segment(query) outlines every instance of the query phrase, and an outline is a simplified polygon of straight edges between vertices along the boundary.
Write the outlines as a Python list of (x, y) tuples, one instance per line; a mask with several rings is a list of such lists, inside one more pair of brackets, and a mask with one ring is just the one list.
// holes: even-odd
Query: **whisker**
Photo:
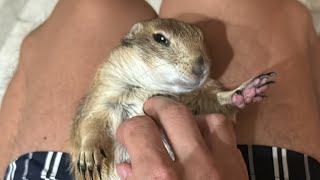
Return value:
[(158, 68), (164, 65), (168, 65), (165, 63), (158, 65), (153, 67), (146, 71), (142, 72), (142, 74), (137, 77), (139, 78), (146, 75), (151, 72), (157, 68)]

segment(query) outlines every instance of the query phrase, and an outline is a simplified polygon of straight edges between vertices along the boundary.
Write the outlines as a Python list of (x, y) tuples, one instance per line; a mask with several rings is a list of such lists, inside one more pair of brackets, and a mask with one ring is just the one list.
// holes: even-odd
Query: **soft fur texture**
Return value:
[[(163, 95), (168, 96), (186, 105), (196, 115), (210, 113), (221, 113), (227, 116), (233, 116), (238, 108), (242, 108), (248, 103), (262, 100), (262, 94), (273, 81), (268, 81), (275, 73), (263, 74), (244, 83), (236, 89), (228, 91), (216, 80), (208, 78), (210, 61), (206, 55), (203, 36), (201, 30), (193, 25), (170, 19), (156, 19), (135, 24), (128, 35), (122, 40), (122, 44), (115, 48), (98, 70), (89, 91), (80, 104), (74, 119), (70, 138), (71, 144), (72, 165), (77, 179), (84, 177), (97, 179), (99, 175), (104, 179), (118, 179), (115, 173), (115, 165), (124, 162), (131, 162), (124, 146), (120, 145), (115, 138), (116, 129), (126, 119), (139, 115), (143, 115), (143, 103), (149, 98), (156, 95)], [(173, 160), (174, 155), (163, 133), (162, 135), (163, 141)]]

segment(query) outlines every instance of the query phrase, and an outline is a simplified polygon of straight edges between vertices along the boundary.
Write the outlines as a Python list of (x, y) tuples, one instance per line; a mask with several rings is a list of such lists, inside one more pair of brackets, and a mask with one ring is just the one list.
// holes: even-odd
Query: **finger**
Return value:
[[(246, 168), (245, 163), (240, 151), (237, 147), (236, 142), (236, 138), (234, 128), (231, 120), (225, 118), (224, 116), (216, 114), (209, 115), (205, 115), (197, 118), (199, 127), (208, 146), (210, 151), (214, 158), (214, 161), (217, 162), (222, 169), (237, 170), (237, 172), (246, 172)], [(247, 173), (235, 173), (243, 175), (240, 177), (239, 175), (238, 179), (248, 179)], [(226, 157), (233, 157), (229, 158), (226, 162)], [(233, 179), (231, 178), (224, 178), (227, 179)]]
[(222, 115), (216, 114), (211, 114), (209, 115), (205, 115), (197, 117), (197, 123), (204, 139), (208, 146), (211, 151), (213, 151), (218, 148), (224, 149), (228, 147), (236, 148), (236, 138), (235, 133), (232, 122), (231, 120), (227, 119)]
[(153, 97), (145, 102), (144, 106), (144, 110), (147, 115), (151, 117), (162, 125), (165, 131), (167, 136), (170, 141), (173, 148), (178, 159), (182, 161), (185, 158), (190, 158), (192, 154), (197, 150), (198, 151), (205, 147), (205, 143), (198, 128), (194, 118), (190, 110), (189, 110), (183, 105), (172, 100), (168, 98), (162, 97)]
[(147, 176), (154, 171), (160, 168), (159, 166), (166, 166), (170, 167), (173, 162), (170, 158), (162, 142), (158, 128), (155, 123), (150, 117), (144, 116), (136, 117), (127, 120), (121, 124), (117, 131), (116, 135), (118, 140), (124, 145), (125, 145), (128, 151), (131, 162), (132, 167), (132, 171), (136, 174), (143, 174)]

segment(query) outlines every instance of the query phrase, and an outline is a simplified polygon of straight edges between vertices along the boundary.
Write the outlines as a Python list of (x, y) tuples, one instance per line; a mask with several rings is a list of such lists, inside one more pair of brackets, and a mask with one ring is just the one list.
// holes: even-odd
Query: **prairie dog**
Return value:
[[(206, 54), (201, 30), (196, 26), (175, 20), (158, 18), (148, 21), (136, 23), (123, 39), (121, 44), (114, 49), (98, 70), (88, 93), (81, 101), (74, 119), (71, 134), (71, 144), (72, 166), (74, 170), (76, 179), (91, 179), (118, 180), (115, 165), (122, 162), (130, 162), (126, 149), (116, 141), (115, 134), (117, 127), (126, 119), (139, 115), (143, 115), (143, 102), (154, 95), (167, 95), (187, 105), (195, 114), (214, 113), (221, 113), (228, 116), (235, 114), (238, 108), (242, 108), (248, 103), (259, 101), (263, 98), (263, 93), (273, 81), (268, 80), (276, 73), (268, 73), (260, 75), (247, 81), (234, 90), (226, 90), (218, 81), (208, 78), (210, 66), (209, 59)], [(174, 160), (174, 155), (164, 137), (163, 140), (169, 154)]]

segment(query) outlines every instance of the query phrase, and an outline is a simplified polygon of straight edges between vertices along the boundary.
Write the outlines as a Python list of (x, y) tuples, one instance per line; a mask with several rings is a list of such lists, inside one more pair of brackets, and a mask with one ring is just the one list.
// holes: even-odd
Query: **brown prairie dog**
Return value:
[[(275, 73), (266, 73), (249, 80), (234, 90), (227, 91), (218, 81), (208, 78), (210, 63), (205, 51), (202, 32), (196, 26), (171, 19), (158, 19), (148, 21), (135, 24), (130, 31), (123, 39), (121, 44), (112, 51), (110, 55), (98, 70), (89, 92), (83, 99), (80, 104), (74, 119), (71, 135), (71, 143), (72, 165), (77, 179), (90, 178), (97, 179), (114, 180), (118, 179), (115, 169), (116, 164), (130, 161), (126, 149), (115, 140), (115, 132), (120, 123), (126, 119), (139, 115), (143, 115), (143, 102), (154, 95), (167, 95), (187, 105), (195, 114), (214, 113), (221, 113), (228, 116), (235, 114), (237, 109), (243, 107), (248, 103), (259, 101), (263, 98), (262, 92), (266, 90), (273, 81), (269, 80)], [(164, 143), (170, 155), (174, 160), (174, 155), (165, 139)]]

